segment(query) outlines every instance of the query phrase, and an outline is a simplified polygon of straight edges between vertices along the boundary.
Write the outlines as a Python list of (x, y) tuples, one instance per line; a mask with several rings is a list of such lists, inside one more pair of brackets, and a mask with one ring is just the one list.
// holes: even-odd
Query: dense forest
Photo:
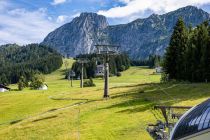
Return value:
[(169, 46), (167, 49), (164, 59), (163, 67), (164, 69), (163, 79), (167, 80), (171, 80), (171, 79), (188, 81), (193, 82), (209, 82), (210, 80), (210, 27), (208, 22), (207, 21), (201, 24), (194, 28), (190, 27), (186, 27), (185, 24), (181, 18), (177, 21), (177, 22), (174, 28), (174, 29), (170, 42)]
[[(120, 74), (118, 73), (128, 69), (130, 66), (130, 61), (127, 55), (125, 54), (121, 54), (114, 56), (110, 56), (109, 64), (110, 72), (110, 76)], [(98, 57), (96, 54), (87, 54), (83, 55), (80, 55), (76, 57), (76, 59), (83, 58), (87, 59), (88, 61), (88, 63), (84, 64), (84, 78), (88, 78), (95, 77), (95, 72), (97, 68), (97, 65), (99, 65), (103, 64), (103, 59)], [(75, 62), (72, 66), (72, 70), (75, 72), (76, 76), (76, 77), (80, 77), (81, 69), (81, 64), (80, 64), (77, 62)]]
[(0, 83), (3, 84), (7, 85), (9, 84), (16, 83), (19, 81), (20, 77), (24, 77), (27, 81), (31, 80), (35, 74), (40, 73), (47, 74), (52, 72), (61, 67), (62, 63), (62, 56), (52, 49), (42, 45), (36, 44), (31, 44), (24, 46), (19, 46), (15, 44), (6, 44), (8, 45), (4, 45), (0, 46), (0, 71), (1, 75), (0, 76)]
[(149, 66), (149, 68), (155, 68), (156, 66), (160, 66), (162, 61), (162, 60), (161, 56), (157, 55), (150, 55), (148, 59), (140, 60), (131, 60), (131, 66)]

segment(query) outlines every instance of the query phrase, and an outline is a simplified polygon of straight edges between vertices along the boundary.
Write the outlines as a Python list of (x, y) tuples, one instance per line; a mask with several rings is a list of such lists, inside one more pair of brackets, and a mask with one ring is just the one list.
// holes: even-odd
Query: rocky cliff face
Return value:
[(208, 13), (202, 10), (192, 6), (188, 6), (177, 10), (163, 15), (158, 15), (154, 14), (147, 18), (143, 19), (138, 19), (130, 23), (126, 24), (112, 26), (108, 26), (107, 19), (103, 16), (92, 13), (82, 13), (79, 17), (75, 18), (71, 23), (66, 24), (52, 32), (46, 37), (42, 43), (50, 46), (56, 48), (60, 52), (65, 55), (74, 56), (83, 53), (91, 53), (93, 50), (95, 44), (116, 44), (121, 46), (120, 50), (129, 54), (132, 59), (138, 59), (142, 58), (144, 59), (153, 54), (163, 55), (166, 47), (168, 46), (171, 34), (172, 34), (174, 25), (176, 24), (178, 18), (182, 17), (187, 25), (195, 26), (208, 19), (210, 19), (210, 17)]
[(103, 30), (104, 29), (108, 26), (108, 22), (104, 16), (100, 16), (94, 13), (82, 13), (80, 16), (72, 20), (73, 21), (64, 25), (52, 32), (46, 37), (42, 43), (43, 44), (50, 46), (54, 48), (60, 52), (61, 54), (71, 56), (73, 57), (79, 54), (90, 53), (94, 46), (94, 44), (97, 40), (97, 38), (99, 30)]

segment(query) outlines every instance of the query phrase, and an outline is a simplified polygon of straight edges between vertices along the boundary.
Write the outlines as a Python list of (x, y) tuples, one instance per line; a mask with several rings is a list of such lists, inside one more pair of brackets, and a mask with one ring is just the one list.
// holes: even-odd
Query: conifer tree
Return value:
[(201, 81), (205, 81), (209, 80), (210, 73), (209, 69), (210, 71), (209, 66), (210, 56), (209, 37), (208, 26), (208, 22), (204, 22), (200, 27), (200, 37), (199, 37), (201, 42), (203, 42), (199, 45), (201, 45), (201, 58), (200, 62), (201, 60), (200, 64), (202, 77), (200, 78), (202, 78)]
[(187, 33), (187, 31), (183, 21), (182, 18), (179, 18), (174, 28), (174, 30), (170, 41), (169, 46), (166, 51), (164, 62), (164, 68), (166, 75), (167, 73), (169, 77), (167, 78), (172, 79), (179, 79), (177, 80), (183, 79), (183, 70), (186, 70), (186, 66), (183, 64), (185, 52), (187, 45), (188, 38)]

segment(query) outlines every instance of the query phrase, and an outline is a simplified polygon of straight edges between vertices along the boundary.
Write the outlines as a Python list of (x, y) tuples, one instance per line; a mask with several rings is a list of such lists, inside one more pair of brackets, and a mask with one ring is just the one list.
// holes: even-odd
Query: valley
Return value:
[[(149, 69), (146, 67), (133, 67), (123, 72), (121, 77), (110, 77), (110, 99), (103, 99), (103, 80), (99, 78), (92, 79), (97, 86), (80, 89), (79, 86), (79, 80), (73, 80), (73, 87), (70, 87), (70, 82), (64, 79), (65, 66), (63, 65), (61, 68), (50, 74), (46, 75), (46, 82), (50, 88), (46, 91), (31, 90), (27, 88), (22, 91), (13, 91), (2, 93), (0, 95), (0, 139), (5, 140), (11, 140), (46, 139), (70, 139), (74, 140), (79, 139), (84, 140), (89, 139), (96, 140), (100, 139), (104, 140), (127, 139), (140, 139), (148, 140), (152, 139), (149, 135), (146, 130), (148, 123), (155, 123), (157, 119), (163, 119), (160, 112), (153, 110), (153, 105), (176, 105), (193, 106), (207, 99), (210, 95), (210, 84), (200, 83), (193, 84), (185, 83), (170, 82), (166, 84), (160, 83), (160, 75), (154, 74), (154, 69)], [(17, 85), (11, 85), (11, 89), (17, 89)], [(74, 60), (68, 59), (67, 61), (72, 64)]]

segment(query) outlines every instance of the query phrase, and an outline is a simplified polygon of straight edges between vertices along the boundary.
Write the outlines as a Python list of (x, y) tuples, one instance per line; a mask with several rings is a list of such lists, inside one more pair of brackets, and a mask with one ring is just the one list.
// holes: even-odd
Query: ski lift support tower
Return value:
[(74, 78), (76, 74), (74, 74), (76, 73), (72, 70), (69, 71), (68, 79), (71, 80), (71, 87), (73, 87), (73, 76)]
[(83, 79), (84, 71), (83, 73), (84, 69), (83, 71), (84, 68), (84, 64), (89, 62), (89, 60), (84, 58), (78, 58), (77, 62), (81, 64), (81, 69), (80, 82), (80, 88), (83, 88)]
[(109, 97), (109, 56), (112, 55), (116, 55), (120, 52), (118, 52), (119, 46), (115, 45), (95, 45), (97, 51), (96, 53), (98, 56), (103, 58), (104, 60), (105, 71), (104, 76), (105, 81), (104, 86), (104, 96), (102, 97), (107, 98)]

